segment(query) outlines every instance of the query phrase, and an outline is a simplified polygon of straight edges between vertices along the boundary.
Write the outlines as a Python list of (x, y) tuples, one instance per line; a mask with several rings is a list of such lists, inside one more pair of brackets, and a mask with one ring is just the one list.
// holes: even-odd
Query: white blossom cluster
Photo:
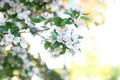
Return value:
[[(22, 69), (21, 73), (24, 77), (26, 69), (28, 71), (27, 73), (29, 76), (30, 78), (34, 73), (35, 75), (39, 74), (39, 69), (36, 67), (34, 66), (38, 65), (28, 59), (29, 48), (29, 44), (26, 41), (24, 37), (23, 39), (22, 33), (30, 33), (35, 36), (35, 35), (39, 35), (42, 39), (41, 40), (42, 45), (44, 44), (45, 48), (48, 48), (48, 52), (49, 50), (51, 53), (56, 55), (57, 54), (64, 54), (66, 51), (67, 50), (71, 52), (76, 53), (80, 50), (81, 36), (80, 37), (81, 34), (79, 30), (82, 26), (85, 26), (84, 22), (81, 22), (80, 20), (80, 16), (78, 17), (76, 17), (77, 13), (76, 11), (70, 12), (68, 10), (68, 14), (64, 14), (65, 10), (64, 7), (62, 10), (62, 0), (18, 0), (0, 0), (0, 47), (2, 47), (13, 46), (7, 51), (9, 52), (10, 51), (11, 52), (13, 57), (17, 57), (16, 56), (22, 60), (22, 63), (15, 63), (15, 65), (11, 64), (13, 66), (17, 65), (18, 66), (22, 65)], [(7, 62), (13, 63), (12, 62), (13, 60), (12, 59)], [(5, 57), (8, 56), (9, 58), (8, 54), (6, 55), (5, 53)], [(47, 42), (48, 42), (46, 45), (45, 44)], [(54, 2), (49, 2), (52, 1)], [(1, 65), (0, 67), (1, 69)], [(32, 70), (31, 68), (32, 66)]]
[(4, 17), (4, 13), (0, 12), (0, 26), (4, 26), (6, 21), (6, 18)]
[[(66, 48), (67, 49), (74, 52), (77, 52), (77, 50), (80, 50), (80, 35), (79, 30), (81, 26), (85, 26), (84, 22), (82, 22), (81, 23), (80, 18), (84, 13), (85, 12), (81, 10), (77, 10), (70, 13), (67, 14), (69, 15), (64, 14), (65, 10), (61, 8), (62, 4), (62, 2), (61, 0), (53, 1), (50, 5), (49, 3), (47, 7), (46, 5), (46, 9), (51, 10), (50, 12), (48, 11), (41, 11), (41, 9), (39, 13), (39, 10), (37, 15), (33, 5), (33, 9), (30, 9), (31, 6), (27, 6), (22, 2), (18, 1), (20, 0), (13, 1), (15, 0), (3, 0), (1, 1), (0, 2), (0, 6), (1, 10), (6, 4), (11, 8), (6, 9), (6, 12), (2, 11), (0, 13), (0, 27), (6, 27), (6, 24), (9, 23), (10, 23), (14, 26), (18, 27), (19, 31), (17, 32), (19, 33), (22, 31), (27, 32), (24, 30), (28, 30), (33, 34), (37, 34), (37, 32), (41, 32), (38, 34), (44, 39), (52, 43), (53, 45), (56, 41), (63, 44)], [(5, 45), (5, 46), (13, 44), (16, 45), (20, 44), (21, 47), (26, 48), (28, 47), (28, 45), (24, 39), (19, 35), (20, 36), (16, 36), (10, 32), (12, 32), (12, 29), (8, 29), (7, 33), (6, 33), (1, 37), (0, 38), (0, 45)], [(57, 15), (61, 19), (60, 21), (64, 19), (67, 19), (68, 22), (64, 23), (66, 24), (62, 26), (56, 26), (60, 23), (56, 20), (54, 23), (54, 17)], [(32, 0), (26, 0), (26, 2), (31, 2), (29, 3), (36, 2), (38, 1), (36, 0), (37, 1)], [(55, 30), (57, 31), (54, 34), (56, 35), (55, 39), (51, 33)], [(14, 21), (14, 19), (10, 16), (16, 16), (13, 18), (20, 20), (18, 21)], [(57, 52), (59, 48), (61, 52), (62, 47), (61, 46), (56, 48), (57, 50)], [(47, 0), (43, 0), (44, 3), (47, 3)], [(39, 21), (39, 25), (37, 27), (36, 25)], [(70, 19), (74, 22), (69, 22), (69, 20)], [(46, 19), (42, 21), (43, 18), (41, 18), (44, 17)], [(24, 27), (25, 25), (27, 29), (23, 29)], [(42, 16), (40, 19), (38, 15)], [(34, 19), (34, 18), (38, 18), (39, 19)], [(80, 14), (78, 13), (79, 11), (80, 13)], [(36, 14), (33, 14), (34, 12)], [(76, 23), (77, 27), (75, 25)], [(75, 16), (78, 15), (77, 17)], [(50, 30), (45, 30), (48, 29)], [(32, 12), (33, 10), (33, 13)], [(58, 23), (55, 23), (56, 22)], [(62, 22), (61, 23), (62, 25)]]
[[(5, 28), (6, 22), (11, 22), (12, 24), (12, 18), (9, 18), (9, 15), (12, 15), (17, 14), (17, 18), (21, 20), (24, 20), (25, 24), (27, 24), (29, 26), (33, 26), (31, 22), (29, 17), (27, 16), (30, 15), (31, 12), (28, 10), (27, 9), (27, 8), (24, 4), (19, 2), (19, 1), (14, 2), (13, 0), (4, 0), (0, 1), (0, 8), (3, 8), (6, 3), (8, 3), (11, 8), (7, 10), (6, 14), (5, 12), (0, 12), (0, 27), (3, 27), (4, 26)], [(28, 45), (26, 41), (22, 37), (18, 36), (19, 37), (14, 36), (11, 32), (11, 29), (8, 29), (8, 30), (3, 37), (0, 38), (0, 45), (7, 45), (5, 46), (13, 44), (16, 45), (17, 45), (18, 43), (22, 46), (20, 47), (27, 48)], [(21, 30), (21, 28), (25, 25), (23, 23), (19, 22), (18, 23), (17, 21), (13, 23)]]
[(14, 45), (18, 45), (16, 44), (20, 43), (21, 47), (26, 48), (28, 47), (26, 46), (28, 46), (26, 41), (24, 41), (26, 40), (20, 37), (16, 37), (12, 34), (11, 33), (10, 29), (9, 29), (7, 34), (4, 35), (0, 42), (0, 45), (7, 45), (5, 46), (10, 45), (13, 43)]
[[(58, 29), (58, 32), (59, 34), (57, 38), (57, 41), (60, 42), (64, 43), (69, 49), (74, 51), (75, 53), (76, 51), (77, 50), (80, 48), (79, 43), (80, 42), (78, 38), (79, 38), (79, 34), (77, 34), (77, 31), (76, 33), (74, 28), (76, 27), (72, 26), (67, 26), (66, 28), (62, 29)], [(75, 27), (72, 29), (68, 28), (70, 27)]]
[[(18, 55), (19, 58), (22, 59), (23, 63), (22, 67), (24, 68), (22, 69), (26, 69), (25, 70), (29, 71), (28, 76), (31, 77), (34, 75), (32, 74), (37, 75), (39, 74), (39, 69), (36, 67), (34, 65), (28, 58), (27, 52), (26, 49), (22, 48), (18, 46), (15, 47), (13, 47), (12, 50), (13, 56)], [(24, 74), (24, 70), (23, 71), (23, 72), (20, 73), (24, 75), (25, 75), (27, 74)], [(32, 67), (33, 67), (31, 71), (30, 68)]]

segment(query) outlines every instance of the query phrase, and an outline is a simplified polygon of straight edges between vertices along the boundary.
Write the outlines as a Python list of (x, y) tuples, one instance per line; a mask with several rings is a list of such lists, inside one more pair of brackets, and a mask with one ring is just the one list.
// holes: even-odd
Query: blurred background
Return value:
[[(120, 0), (63, 0), (64, 5), (67, 9), (70, 8), (80, 8), (85, 10), (88, 14), (87, 16), (89, 17), (91, 21), (89, 22), (87, 22), (87, 28), (84, 29), (83, 32), (85, 35), (85, 37), (81, 45), (82, 51), (81, 53), (78, 53), (72, 56), (68, 54), (63, 55), (58, 58), (53, 60), (53, 62), (46, 61), (49, 68), (54, 69), (59, 73), (63, 75), (65, 80), (120, 80), (120, 35), (119, 37), (120, 31), (120, 26), (119, 21), (120, 15), (119, 7), (120, 9)], [(62, 69), (62, 73), (61, 71)]]
[[(81, 44), (81, 53), (77, 53), (74, 55), (70, 55), (69, 53), (56, 58), (52, 58), (48, 55), (41, 55), (43, 59), (43, 61), (45, 61), (48, 68), (53, 70), (60, 74), (64, 79), (65, 80), (120, 80), (120, 37), (119, 35), (120, 31), (120, 23), (119, 25), (120, 13), (119, 9), (120, 7), (120, 0), (63, 0), (63, 4), (66, 9), (71, 8), (79, 8), (85, 10), (86, 13), (87, 11), (87, 15), (90, 19), (90, 22), (86, 22), (87, 26), (87, 27), (83, 29), (83, 33), (85, 38)], [(36, 49), (38, 47), (34, 48)], [(35, 50), (31, 50), (34, 51), (36, 51)], [(41, 52), (44, 53), (46, 52)]]
[[(46, 52), (42, 46), (37, 44), (40, 43), (39, 38), (41, 38), (39, 36), (35, 36), (34, 39), (31, 35), (27, 34), (27, 36), (26, 40), (31, 43), (29, 44), (31, 45), (29, 53), (30, 52), (35, 58), (38, 52), (39, 53), (40, 53), (41, 62), (40, 64), (41, 74), (44, 79), (41, 78), (41, 79), (36, 76), (33, 76), (32, 80), (120, 80), (120, 35), (119, 37), (120, 31), (120, 23), (119, 25), (120, 13), (119, 9), (120, 7), (120, 0), (62, 0), (63, 6), (66, 8), (64, 9), (75, 8), (79, 8), (85, 10), (86, 14), (87, 12), (86, 16), (90, 18), (90, 22), (86, 22), (87, 26), (86, 24), (87, 27), (83, 28), (82, 32), (84, 36), (84, 39), (82, 40), (81, 47), (81, 52), (73, 55), (67, 53), (58, 57), (51, 57), (50, 53)], [(12, 80), (18, 80), (14, 76)], [(25, 36), (24, 33), (23, 36)], [(9, 79), (4, 79), (7, 80)]]

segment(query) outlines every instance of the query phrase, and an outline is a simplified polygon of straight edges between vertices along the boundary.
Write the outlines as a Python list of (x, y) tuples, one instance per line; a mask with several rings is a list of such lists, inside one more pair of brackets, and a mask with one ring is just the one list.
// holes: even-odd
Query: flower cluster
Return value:
[[(18, 56), (18, 58), (22, 59), (23, 64), (22, 65), (23, 69), (25, 69), (25, 70), (29, 71), (28, 76), (31, 77), (34, 75), (32, 74), (37, 75), (39, 74), (39, 69), (36, 67), (35, 66), (29, 59), (27, 53), (26, 49), (22, 48), (18, 46), (17, 46), (12, 48), (12, 52), (13, 56)], [(24, 72), (24, 70), (23, 71), (22, 69), (21, 74), (24, 74), (23, 76), (25, 76)], [(18, 55), (18, 53), (19, 53), (19, 54)], [(18, 65), (19, 65), (19, 64), (18, 63)], [(27, 64), (27, 65), (26, 66), (26, 64)], [(32, 69), (31, 70), (31, 68), (32, 68)]]
[(12, 34), (11, 33), (10, 29), (9, 29), (7, 34), (4, 35), (0, 42), (0, 45), (7, 45), (5, 46), (13, 44), (16, 45), (17, 45), (18, 43), (22, 46), (20, 47), (27, 48), (27, 42), (25, 41), (26, 40), (20, 37), (16, 37)]
[(0, 26), (5, 25), (6, 20), (3, 13), (1, 11), (0, 13)]
[[(31, 76), (32, 74), (31, 72), (32, 72), (36, 74), (37, 72), (38, 74), (38, 69), (36, 68), (32, 68), (35, 66), (32, 66), (33, 65), (28, 58), (27, 54), (29, 49), (28, 44), (24, 38), (23, 39), (22, 33), (30, 33), (35, 36), (38, 35), (43, 39), (41, 41), (44, 45), (45, 49), (51, 52), (52, 54), (53, 52), (56, 54), (62, 54), (66, 53), (67, 50), (71, 52), (75, 53), (78, 51), (80, 51), (80, 45), (82, 37), (79, 31), (80, 27), (85, 25), (84, 21), (89, 21), (89, 19), (85, 16), (83, 11), (76, 9), (65, 10), (64, 6), (62, 4), (62, 0), (0, 0), (0, 47), (6, 47), (10, 45), (12, 46), (10, 49), (14, 59), (18, 58), (17, 60), (21, 62), (23, 70), (23, 73), (26, 73), (25, 72)], [(32, 67), (31, 71), (30, 73), (29, 74), (29, 70), (31, 67)], [(6, 56), (6, 52), (5, 54), (5, 58), (11, 54), (9, 54)], [(20, 54), (23, 53), (24, 51), (24, 54)], [(15, 46), (20, 46), (18, 47)]]

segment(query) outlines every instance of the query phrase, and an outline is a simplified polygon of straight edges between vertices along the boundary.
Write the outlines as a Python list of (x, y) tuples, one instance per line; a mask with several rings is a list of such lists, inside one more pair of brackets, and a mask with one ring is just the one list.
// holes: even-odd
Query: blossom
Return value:
[(4, 38), (6, 42), (10, 42), (11, 43), (13, 41), (14, 37), (13, 33), (12, 35), (10, 29), (8, 29), (8, 34), (4, 35)]
[[(16, 46), (12, 47), (12, 53), (14, 57), (17, 53), (19, 58), (20, 56), (20, 58), (23, 57), (24, 56), (23, 53), (26, 54), (26, 50), (22, 48), (19, 46)], [(18, 54), (18, 53), (19, 53), (20, 54)], [(21, 55), (22, 53), (22, 56)]]
[(17, 18), (22, 20), (23, 19), (28, 19), (29, 17), (27, 16), (31, 13), (28, 9), (27, 11), (24, 11), (20, 13), (18, 13)]
[(5, 24), (6, 20), (3, 13), (1, 11), (0, 14), (0, 26), (6, 25)]
[(51, 13), (46, 12), (41, 15), (44, 16), (46, 18), (53, 18), (55, 16)]
[(23, 25), (21, 22), (15, 22), (15, 25), (20, 29), (22, 29)]
[(78, 35), (74, 33), (71, 34), (71, 38), (73, 41), (77, 41), (78, 39)]
[(8, 2), (8, 3), (12, 1), (10, 0), (3, 0), (4, 2)]
[(5, 43), (4, 37), (2, 40), (1, 38), (0, 45), (4, 45)]
[(0, 1), (0, 8), (3, 8), (5, 3), (4, 1)]
[(8, 2), (12, 10), (13, 8), (14, 12), (19, 13), (22, 11), (27, 10), (26, 6), (22, 3), (18, 2), (15, 2), (12, 1)]
[(69, 40), (68, 41), (67, 40), (65, 44), (68, 48), (73, 49), (73, 41)]
[(16, 46), (20, 41), (20, 37), (15, 37), (13, 41), (13, 42)]
[(58, 43), (59, 42), (63, 42), (63, 36), (61, 35), (60, 34), (57, 38)]
[(26, 18), (25, 21), (26, 24), (31, 27), (34, 27), (35, 25), (31, 23), (31, 22), (30, 18)]
[(25, 1), (31, 2), (35, 1), (33, 0), (27, 0)]
[(7, 10), (7, 12), (10, 16), (11, 15), (15, 14), (15, 10), (14, 9), (11, 9)]
[(26, 48), (28, 47), (26, 46), (28, 46), (26, 41), (25, 41), (23, 38), (20, 42), (21, 47)]

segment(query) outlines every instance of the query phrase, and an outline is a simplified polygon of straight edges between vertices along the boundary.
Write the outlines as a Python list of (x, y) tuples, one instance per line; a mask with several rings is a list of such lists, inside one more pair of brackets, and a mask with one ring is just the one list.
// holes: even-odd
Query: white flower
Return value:
[(11, 7), (15, 7), (15, 2), (11, 1), (9, 3), (10, 8)]
[(65, 43), (68, 48), (72, 49), (73, 47), (73, 41), (69, 40), (67, 41), (65, 42), (67, 43)]
[(57, 38), (58, 43), (59, 42), (63, 42), (63, 36), (61, 35), (60, 34)]
[(0, 13), (0, 26), (6, 25), (5, 24), (6, 21), (4, 15), (1, 11)]
[(70, 35), (71, 34), (67, 33), (63, 35), (63, 41), (67, 41), (71, 39), (70, 36)]
[(78, 39), (78, 35), (74, 33), (72, 35), (71, 33), (71, 38), (73, 41), (77, 41)]
[[(23, 3), (10, 1), (11, 2), (8, 2), (11, 7), (12, 11), (16, 12), (14, 13), (19, 13), (25, 10), (27, 10), (26, 5), (25, 7)], [(8, 12), (8, 14), (9, 14), (9, 13)]]
[(15, 22), (15, 24), (20, 30), (23, 26), (24, 25), (20, 22)]
[(72, 51), (76, 53), (79, 52), (80, 46), (80, 44), (79, 43), (75, 43), (73, 46), (73, 47)]
[(34, 24), (32, 24), (30, 18), (26, 18), (25, 21), (26, 24), (31, 27), (34, 27)]
[(4, 2), (8, 2), (7, 3), (11, 2), (11, 0), (4, 0)]
[(35, 1), (33, 0), (27, 0), (25, 1), (31, 2)]
[(0, 8), (3, 8), (5, 3), (4, 1), (0, 1)]
[(4, 38), (6, 42), (10, 42), (11, 43), (13, 41), (14, 37), (13, 33), (12, 35), (10, 29), (8, 29), (8, 34), (4, 35)]
[(81, 25), (79, 17), (78, 19), (74, 19), (75, 22), (77, 26), (80, 26)]
[(34, 67), (33, 70), (34, 74), (38, 74), (39, 73), (39, 69), (36, 67)]
[(50, 51), (52, 55), (57, 56), (59, 55), (62, 50), (62, 49), (63, 48), (59, 47), (55, 49), (51, 51)]
[(0, 45), (4, 45), (5, 43), (4, 37), (2, 40), (1, 38)]
[(51, 13), (46, 12), (41, 15), (44, 16), (46, 18), (52, 18), (54, 15)]
[(43, 0), (43, 2), (50, 2), (47, 0)]
[(13, 42), (16, 46), (20, 41), (20, 37), (15, 37), (13, 41)]
[(15, 14), (15, 10), (11, 8), (12, 9), (7, 10), (7, 12), (10, 16), (11, 15)]
[(23, 38), (20, 42), (21, 47), (26, 48), (28, 47), (26, 46), (28, 46), (26, 41), (25, 41)]
[(28, 9), (27, 11), (24, 11), (20, 13), (18, 13), (17, 18), (22, 20), (23, 19), (28, 19), (28, 15), (31, 13)]

